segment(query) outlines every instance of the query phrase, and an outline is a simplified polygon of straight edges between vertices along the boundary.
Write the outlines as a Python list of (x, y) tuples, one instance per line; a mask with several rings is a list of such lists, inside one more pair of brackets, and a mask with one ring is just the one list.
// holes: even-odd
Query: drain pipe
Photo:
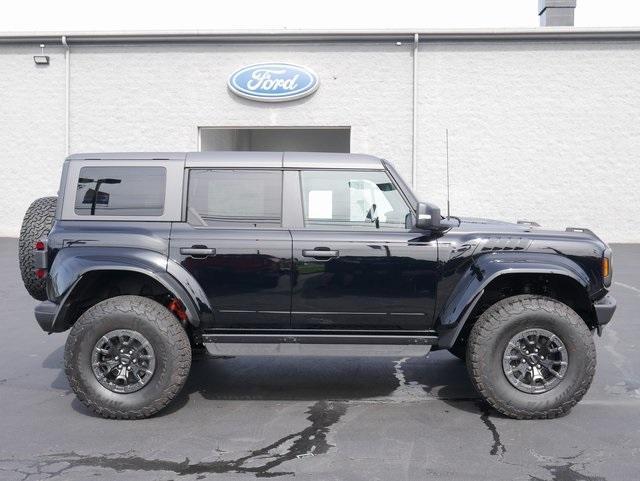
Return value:
[(66, 36), (61, 36), (61, 42), (65, 49), (65, 141), (66, 145), (65, 146), (66, 156), (70, 155), (70, 50)]
[(412, 133), (412, 177), (411, 175), (412, 188), (415, 192), (417, 184), (417, 119), (418, 97), (418, 56), (419, 34), (415, 33), (414, 36), (413, 61), (413, 100), (412, 123), (413, 132)]

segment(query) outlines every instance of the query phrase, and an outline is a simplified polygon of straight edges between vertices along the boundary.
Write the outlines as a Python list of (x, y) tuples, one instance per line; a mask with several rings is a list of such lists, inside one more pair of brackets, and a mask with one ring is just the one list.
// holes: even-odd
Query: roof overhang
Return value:
[(52, 44), (62, 44), (63, 36), (69, 44), (85, 45), (92, 44), (202, 43), (299, 43), (312, 42), (316, 43), (329, 42), (413, 42), (417, 33), (420, 42), (441, 41), (494, 41), (507, 40), (511, 41), (588, 40), (594, 41), (615, 40), (633, 40), (640, 39), (640, 28), (590, 29), (570, 27), (543, 27), (526, 29), (471, 29), (447, 30), (312, 30), (194, 31), (176, 31), (156, 32), (152, 31), (112, 32), (0, 32), (0, 43), (21, 44), (41, 43)]

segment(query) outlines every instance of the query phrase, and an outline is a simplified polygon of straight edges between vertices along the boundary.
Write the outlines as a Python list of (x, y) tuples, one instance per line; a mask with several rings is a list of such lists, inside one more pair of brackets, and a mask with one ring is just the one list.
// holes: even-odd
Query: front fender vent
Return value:
[(480, 243), (480, 252), (499, 251), (522, 251), (527, 249), (531, 245), (531, 240), (520, 237), (490, 237)]

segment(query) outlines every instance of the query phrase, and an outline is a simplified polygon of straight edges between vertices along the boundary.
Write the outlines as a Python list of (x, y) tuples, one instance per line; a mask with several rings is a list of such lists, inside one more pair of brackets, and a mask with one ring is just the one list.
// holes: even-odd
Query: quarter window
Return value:
[(76, 215), (85, 216), (162, 216), (164, 209), (166, 171), (165, 167), (84, 167), (80, 169), (74, 208)]
[(190, 172), (187, 220), (190, 224), (205, 226), (248, 227), (272, 227), (281, 225), (282, 171), (195, 169)]
[(411, 210), (385, 172), (371, 171), (319, 171), (301, 171), (304, 208), (305, 225), (321, 228), (330, 228), (341, 227), (371, 229), (404, 229), (406, 220)]

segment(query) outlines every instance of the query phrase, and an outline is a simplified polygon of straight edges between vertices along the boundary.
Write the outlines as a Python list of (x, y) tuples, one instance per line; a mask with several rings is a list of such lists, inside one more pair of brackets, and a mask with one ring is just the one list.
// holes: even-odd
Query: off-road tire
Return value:
[[(532, 295), (520, 295), (501, 300), (487, 309), (473, 326), (469, 337), (467, 351), (467, 367), (472, 381), (479, 394), (495, 409), (511, 418), (524, 419), (554, 418), (565, 414), (586, 394), (594, 375), (596, 364), (596, 354), (592, 335), (582, 318), (568, 306), (554, 299)], [(568, 355), (568, 367), (563, 379), (558, 385), (543, 393), (531, 394), (520, 391), (509, 382), (502, 367), (503, 354), (510, 339), (519, 332), (533, 328), (546, 329), (559, 337), (564, 344)]]
[(19, 265), (23, 282), (28, 292), (35, 300), (47, 300), (45, 279), (37, 279), (35, 275), (35, 270), (33, 250), (35, 249), (35, 242), (47, 236), (53, 226), (56, 208), (57, 197), (44, 197), (36, 200), (30, 205), (26, 212), (22, 223), (18, 245), (18, 249)]
[[(106, 418), (123, 419), (137, 419), (149, 417), (166, 407), (182, 389), (188, 376), (191, 364), (191, 349), (187, 333), (176, 317), (162, 305), (150, 299), (137, 296), (118, 296), (101, 302), (87, 310), (72, 327), (65, 346), (65, 371), (70, 385), (80, 401), (94, 412)], [(91, 356), (97, 341), (107, 333), (119, 329), (128, 329), (136, 331), (143, 335), (151, 344), (155, 353), (156, 365), (153, 375), (147, 384), (137, 391), (124, 394), (113, 392), (99, 383), (92, 369)]]

